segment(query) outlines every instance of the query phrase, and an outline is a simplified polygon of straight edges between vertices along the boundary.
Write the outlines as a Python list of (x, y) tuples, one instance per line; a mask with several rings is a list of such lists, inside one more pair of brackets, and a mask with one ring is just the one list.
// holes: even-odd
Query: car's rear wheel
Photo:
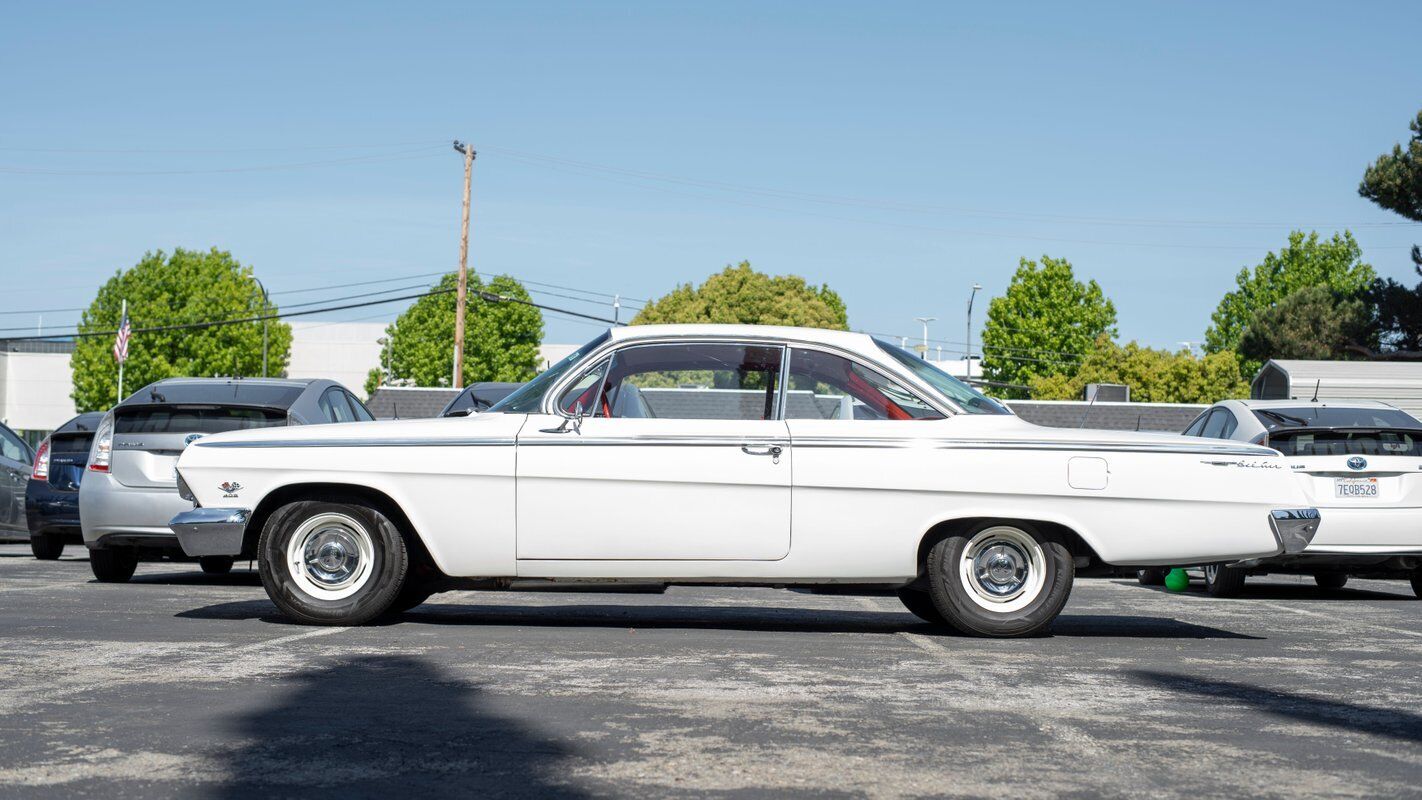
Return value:
[(127, 582), (135, 572), (138, 561), (136, 552), (126, 546), (89, 550), (91, 569), (96, 579), (101, 582)]
[(923, 621), (936, 625), (947, 625), (948, 621), (937, 609), (929, 592), (917, 589), (904, 588), (897, 591), (897, 595), (905, 607), (912, 613)]
[(1314, 579), (1317, 585), (1321, 590), (1328, 591), (1335, 591), (1340, 590), (1345, 587), (1348, 581), (1348, 575), (1340, 572), (1321, 572), (1314, 575)]
[(408, 569), (408, 550), (399, 528), (379, 509), (357, 502), (301, 501), (288, 504), (271, 515), (261, 534), (258, 546), (261, 579), (270, 598), (282, 612), (301, 623), (325, 625), (361, 625), (386, 612), (402, 592)]
[(66, 545), (62, 535), (53, 533), (40, 533), (32, 534), (30, 542), (34, 557), (41, 560), (54, 560), (60, 558)]
[(1143, 569), (1137, 571), (1137, 577), (1139, 584), (1147, 586), (1161, 586), (1165, 585), (1165, 580), (1168, 569), (1151, 567)]
[(435, 588), (427, 583), (410, 583), (407, 578), (407, 583), (384, 613), (391, 614), (400, 614), (420, 606), (435, 594)]
[(1238, 595), (1242, 590), (1247, 574), (1245, 570), (1226, 566), (1222, 563), (1207, 565), (1203, 568), (1206, 590), (1212, 597), (1232, 597)]
[(1040, 633), (1057, 617), (1069, 597), (1075, 573), (1072, 555), (1062, 543), (1024, 523), (993, 523), (982, 524), (962, 535), (948, 536), (933, 546), (927, 561), (930, 592), (935, 606), (949, 624), (967, 634), (991, 637), (1022, 637)]
[(230, 572), (234, 565), (235, 559), (229, 556), (206, 556), (199, 559), (199, 564), (202, 571), (207, 574), (226, 574)]

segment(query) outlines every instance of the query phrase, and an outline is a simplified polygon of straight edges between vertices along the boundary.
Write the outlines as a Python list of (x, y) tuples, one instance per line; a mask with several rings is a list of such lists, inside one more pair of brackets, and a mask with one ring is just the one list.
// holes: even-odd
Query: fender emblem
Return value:
[(219, 489), (224, 492), (223, 496), (226, 498), (234, 498), (242, 488), (242, 484), (232, 481), (228, 481), (219, 485)]

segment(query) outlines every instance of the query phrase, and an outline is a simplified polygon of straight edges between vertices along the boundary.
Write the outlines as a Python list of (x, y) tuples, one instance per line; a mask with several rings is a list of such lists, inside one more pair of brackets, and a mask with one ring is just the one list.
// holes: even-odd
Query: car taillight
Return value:
[(48, 479), (50, 456), (50, 438), (46, 437), (41, 443), (36, 452), (31, 475), (31, 480), (37, 480), (44, 481)]
[(109, 413), (104, 416), (95, 435), (93, 448), (88, 467), (89, 471), (102, 472), (109, 472), (110, 466), (114, 425), (113, 414)]

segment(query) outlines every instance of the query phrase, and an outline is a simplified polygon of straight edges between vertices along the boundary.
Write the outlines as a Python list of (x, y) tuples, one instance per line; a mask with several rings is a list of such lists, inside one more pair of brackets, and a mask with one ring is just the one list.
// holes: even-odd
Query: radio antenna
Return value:
[(1314, 393), (1311, 402), (1318, 402), (1318, 395), (1321, 384), (1321, 378), (1316, 380), (1315, 392)]

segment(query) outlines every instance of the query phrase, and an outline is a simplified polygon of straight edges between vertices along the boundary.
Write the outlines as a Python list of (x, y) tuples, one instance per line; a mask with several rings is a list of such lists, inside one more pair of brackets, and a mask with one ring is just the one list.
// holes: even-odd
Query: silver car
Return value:
[[(322, 379), (179, 379), (160, 380), (139, 390), (105, 414), (96, 431), (79, 498), (81, 528), (95, 578), (106, 583), (128, 581), (140, 560), (186, 559), (168, 523), (177, 513), (191, 509), (191, 503), (180, 496), (175, 467), (184, 447), (205, 434), (250, 428), (374, 420), (365, 406), (339, 383)], [(219, 574), (231, 570), (233, 558), (201, 558), (202, 571)]]

